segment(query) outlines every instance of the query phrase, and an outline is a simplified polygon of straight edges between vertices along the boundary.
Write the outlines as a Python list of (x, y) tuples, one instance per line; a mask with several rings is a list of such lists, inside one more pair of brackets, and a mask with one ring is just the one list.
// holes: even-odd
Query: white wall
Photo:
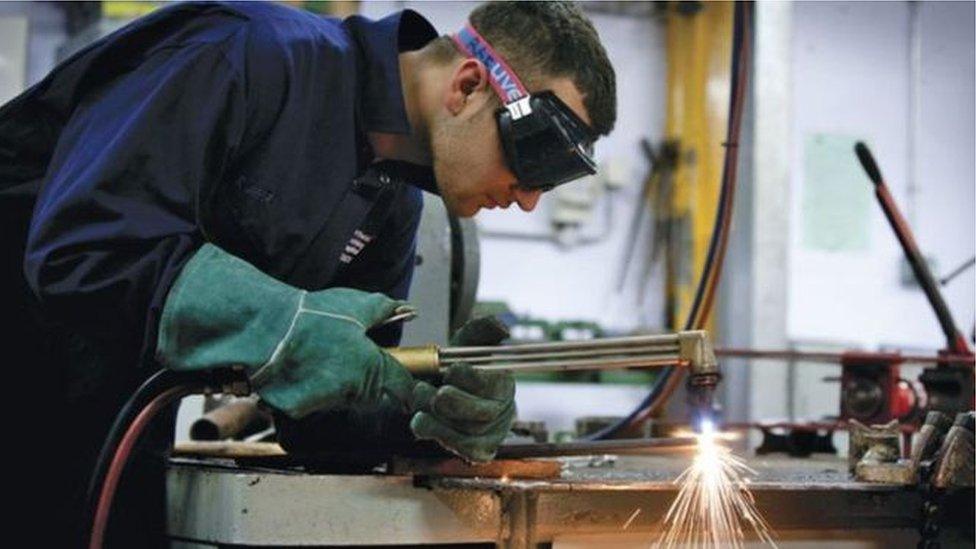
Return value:
[[(754, 265), (786, 279), (786, 336), (795, 346), (828, 350), (896, 348), (931, 351), (945, 344), (940, 328), (921, 290), (901, 284), (902, 252), (864, 176), (851, 181), (837, 209), (861, 204), (866, 239), (860, 244), (829, 251), (808, 245), (804, 202), (819, 182), (806, 181), (807, 140), (813, 134), (862, 138), (870, 144), (893, 195), (908, 218), (923, 252), (935, 259), (937, 277), (974, 255), (974, 153), (974, 65), (974, 3), (801, 2), (792, 4), (790, 127), (787, 143), (790, 159), (789, 264), (783, 269), (775, 265)], [(731, 408), (750, 410), (752, 419), (815, 418), (839, 412), (839, 389), (836, 383), (824, 383), (822, 377), (839, 375), (835, 366), (754, 362), (749, 385), (753, 402)], [(960, 328), (968, 335), (974, 323), (974, 272), (970, 270), (942, 290)], [(850, 151), (837, 155), (838, 177), (861, 172)], [(753, 315), (752, 338), (768, 329)], [(920, 368), (903, 368), (903, 377), (914, 378)], [(912, 10), (916, 10), (914, 28), (918, 39), (912, 40)], [(770, 215), (758, 209), (756, 216)]]
[[(793, 202), (788, 333), (792, 339), (847, 342), (873, 349), (880, 345), (937, 348), (945, 341), (922, 291), (901, 285), (899, 268), (903, 254), (875, 199), (867, 179), (851, 191), (850, 200), (869, 199), (866, 249), (834, 252), (808, 249), (802, 241), (804, 195), (812, 183), (804, 180), (805, 140), (812, 133), (841, 134), (866, 138), (894, 195), (904, 212), (912, 211), (915, 233), (923, 252), (934, 257), (941, 273), (971, 257), (974, 249), (974, 35), (972, 3), (921, 3), (918, 7), (921, 53), (921, 65), (916, 160), (917, 191), (913, 204), (907, 194), (911, 149), (909, 8), (908, 3), (804, 2), (795, 4), (793, 60)], [(972, 270), (944, 290), (959, 326), (968, 333), (973, 323), (974, 277)]]
[[(921, 37), (920, 108), (916, 155), (917, 203), (916, 236), (925, 252), (934, 256), (939, 265), (937, 277), (974, 255), (976, 247), (976, 231), (973, 224), (976, 211), (976, 108), (976, 41), (974, 27), (976, 7), (972, 2), (948, 3), (927, 2), (920, 5), (919, 18)], [(944, 288), (944, 294), (959, 326), (965, 334), (970, 334), (974, 321), (976, 274), (970, 270)], [(932, 331), (935, 318), (928, 316), (929, 336), (938, 338)]]
[(27, 55), (28, 19), (24, 16), (0, 16), (0, 104), (4, 103), (17, 95), (23, 88), (26, 75)]
[[(35, 84), (54, 67), (57, 49), (67, 37), (64, 28), (64, 13), (54, 3), (32, 2), (0, 2), (0, 17), (26, 18), (28, 22), (28, 36), (26, 46), (26, 70), (22, 72), (24, 80), (18, 82), (21, 88)], [(14, 53), (9, 44), (1, 44), (2, 51), (0, 55), (10, 55)], [(4, 36), (4, 40), (10, 40), (11, 36)]]

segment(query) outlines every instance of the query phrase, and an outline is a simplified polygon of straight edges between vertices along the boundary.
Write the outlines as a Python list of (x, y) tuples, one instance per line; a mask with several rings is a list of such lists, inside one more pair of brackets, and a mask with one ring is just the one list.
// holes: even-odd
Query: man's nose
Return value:
[(542, 190), (528, 190), (516, 188), (514, 193), (516, 201), (521, 209), (526, 212), (532, 211), (536, 206), (542, 193)]

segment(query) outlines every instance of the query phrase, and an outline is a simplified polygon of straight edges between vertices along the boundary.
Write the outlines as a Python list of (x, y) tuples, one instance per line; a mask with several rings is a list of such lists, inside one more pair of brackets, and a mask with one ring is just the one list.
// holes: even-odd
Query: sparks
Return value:
[(750, 525), (760, 540), (776, 547), (771, 537), (769, 527), (755, 506), (755, 501), (748, 487), (748, 476), (757, 474), (727, 448), (719, 444), (718, 440), (725, 437), (720, 433), (716, 433), (711, 422), (705, 421), (702, 425), (701, 433), (695, 435), (697, 442), (697, 453), (692, 464), (674, 482), (681, 487), (664, 520), (664, 532), (654, 547), (672, 548), (677, 546), (698, 547), (727, 547), (742, 548), (744, 539), (743, 523)]
[(626, 530), (628, 528), (641, 512), (641, 508), (637, 508), (623, 525), (622, 529)]

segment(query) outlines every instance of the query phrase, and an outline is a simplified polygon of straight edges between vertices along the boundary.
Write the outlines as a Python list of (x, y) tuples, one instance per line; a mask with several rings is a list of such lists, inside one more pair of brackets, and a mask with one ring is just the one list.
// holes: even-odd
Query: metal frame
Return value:
[[(686, 461), (663, 458), (619, 458), (616, 468), (587, 467), (568, 469), (561, 479), (548, 481), (465, 478), (431, 478), (385, 475), (312, 475), (295, 471), (237, 467), (230, 461), (173, 459), (168, 474), (169, 528), (170, 538), (184, 542), (242, 545), (354, 545), (377, 544), (492, 543), (507, 547), (532, 547), (537, 543), (578, 536), (608, 535), (641, 536), (648, 542), (652, 541), (677, 489), (671, 480)], [(918, 491), (899, 487), (848, 481), (845, 462), (835, 459), (765, 460), (751, 464), (759, 468), (761, 481), (751, 485), (758, 505), (777, 532), (822, 531), (827, 539), (836, 539), (838, 529), (853, 537), (859, 537), (858, 530), (915, 528), (919, 522), (922, 497)], [(972, 493), (957, 494), (959, 508), (972, 504)]]

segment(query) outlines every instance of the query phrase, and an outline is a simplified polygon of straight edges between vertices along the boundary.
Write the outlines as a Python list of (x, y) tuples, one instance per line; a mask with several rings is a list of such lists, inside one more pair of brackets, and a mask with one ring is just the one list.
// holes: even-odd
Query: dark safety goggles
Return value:
[(452, 37), (457, 46), (470, 57), (477, 59), (485, 65), (492, 86), (504, 105), (496, 114), (499, 133), (508, 166), (518, 179), (518, 186), (530, 190), (547, 190), (564, 183), (596, 173), (596, 166), (593, 156), (594, 133), (563, 101), (550, 91), (530, 94), (506, 62), (469, 23)]

